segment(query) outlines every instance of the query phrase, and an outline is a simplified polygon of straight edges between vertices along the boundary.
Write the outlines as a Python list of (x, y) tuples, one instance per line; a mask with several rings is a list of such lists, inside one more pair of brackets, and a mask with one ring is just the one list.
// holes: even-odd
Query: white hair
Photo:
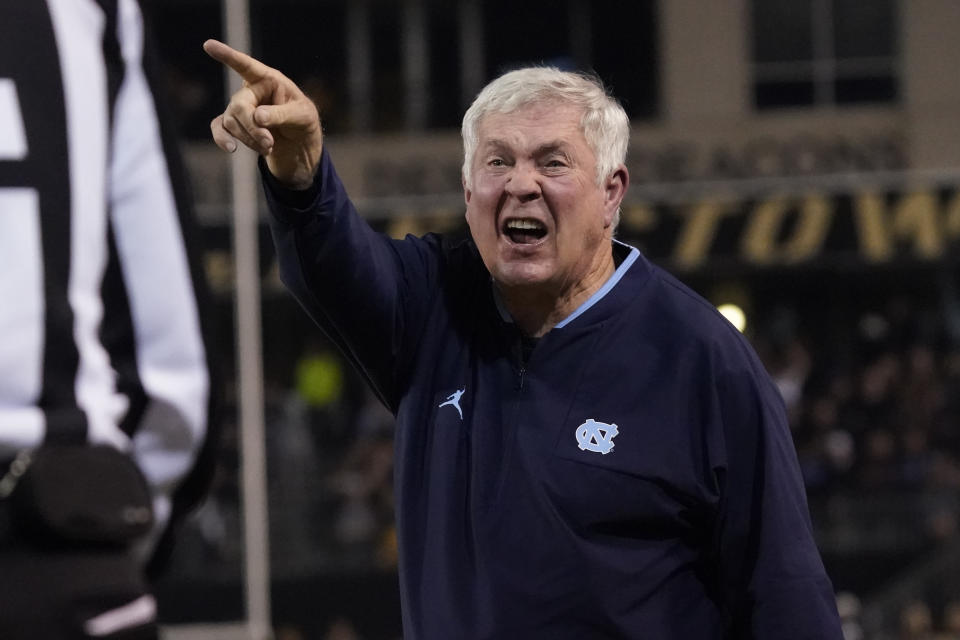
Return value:
[(553, 67), (527, 67), (506, 73), (492, 81), (480, 92), (464, 116), (461, 129), (464, 149), (463, 175), (467, 188), (472, 188), (472, 162), (479, 143), (479, 125), (485, 116), (495, 113), (510, 113), (527, 106), (554, 102), (573, 105), (582, 109), (580, 125), (587, 143), (596, 156), (596, 180), (599, 187), (625, 161), (629, 137), (629, 119), (623, 108), (606, 89), (598, 77), (582, 73), (562, 71)]

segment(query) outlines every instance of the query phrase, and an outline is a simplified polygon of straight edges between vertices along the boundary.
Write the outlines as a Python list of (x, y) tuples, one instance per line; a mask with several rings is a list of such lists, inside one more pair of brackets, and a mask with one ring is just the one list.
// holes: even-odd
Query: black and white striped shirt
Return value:
[(50, 0), (33, 2), (0, 1), (0, 459), (53, 440), (108, 443), (133, 453), (156, 492), (157, 520), (165, 523), (178, 500), (196, 498), (183, 489), (185, 480), (198, 471), (198, 457), (208, 439), (211, 383), (197, 288), (202, 283), (184, 234), (191, 224), (173, 139), (164, 135), (153, 90), (152, 62), (144, 59), (145, 26), (137, 0)]

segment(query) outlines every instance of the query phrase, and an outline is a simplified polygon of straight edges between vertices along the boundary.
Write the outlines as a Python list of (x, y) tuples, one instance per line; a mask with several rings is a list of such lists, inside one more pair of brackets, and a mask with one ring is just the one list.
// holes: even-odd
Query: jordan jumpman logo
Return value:
[(447, 400), (438, 405), (438, 408), (448, 405), (452, 405), (458, 412), (462, 420), (463, 416), (461, 408), (459, 404), (461, 398), (465, 391), (465, 386), (464, 388), (456, 391), (448, 396)]

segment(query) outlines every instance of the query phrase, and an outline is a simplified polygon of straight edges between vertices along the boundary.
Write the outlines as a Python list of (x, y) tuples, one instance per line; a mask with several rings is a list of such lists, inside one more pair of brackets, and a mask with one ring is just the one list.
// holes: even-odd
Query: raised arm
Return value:
[(244, 81), (243, 87), (232, 96), (224, 112), (211, 121), (212, 136), (218, 146), (228, 152), (236, 151), (238, 141), (264, 156), (268, 169), (283, 184), (292, 188), (303, 189), (309, 187), (320, 161), (322, 146), (322, 126), (316, 106), (295, 83), (279, 71), (212, 38), (204, 43), (203, 48), (208, 55), (237, 72)]
[(210, 123), (214, 140), (224, 151), (235, 151), (239, 141), (262, 155), (266, 169), (261, 168), (272, 234), (283, 282), (315, 322), (354, 363), (390, 408), (396, 411), (407, 370), (415, 363), (415, 350), (431, 300), (438, 294), (438, 272), (441, 267), (440, 238), (395, 240), (375, 231), (357, 212), (322, 145), (322, 128), (316, 107), (291, 80), (278, 71), (213, 39), (203, 43), (207, 54), (239, 73), (245, 85), (232, 96), (225, 111)]

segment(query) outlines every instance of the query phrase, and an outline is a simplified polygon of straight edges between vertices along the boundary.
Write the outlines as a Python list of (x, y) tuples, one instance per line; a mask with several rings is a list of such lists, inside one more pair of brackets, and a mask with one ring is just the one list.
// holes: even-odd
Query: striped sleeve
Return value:
[(114, 326), (103, 325), (105, 334), (112, 330), (113, 340), (105, 340), (118, 375), (118, 385), (132, 401), (123, 428), (132, 438), (133, 452), (154, 491), (159, 537), (165, 525), (198, 501), (212, 472), (210, 454), (211, 369), (200, 305), (205, 296), (197, 258), (191, 250), (189, 203), (173, 143), (167, 141), (144, 61), (145, 28), (136, 0), (119, 0), (117, 32), (125, 72), (115, 100), (112, 154), (110, 170), (112, 261), (120, 275), (105, 278), (104, 299), (119, 299), (112, 307), (127, 313), (114, 313)]

